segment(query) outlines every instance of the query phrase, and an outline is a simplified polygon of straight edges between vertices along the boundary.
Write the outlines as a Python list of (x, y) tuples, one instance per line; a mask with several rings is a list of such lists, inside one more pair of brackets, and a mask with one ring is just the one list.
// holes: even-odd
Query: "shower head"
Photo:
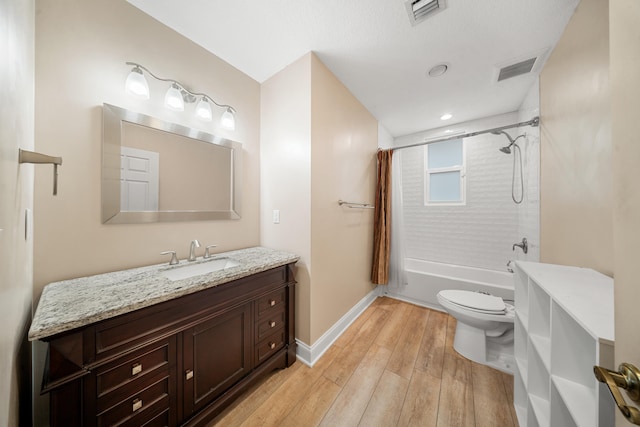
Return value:
[(507, 137), (510, 143), (508, 146), (502, 147), (498, 150), (506, 154), (511, 154), (511, 148), (519, 138), (526, 136), (526, 134), (524, 134), (520, 135), (514, 139), (512, 139), (510, 135), (507, 133), (501, 130), (496, 130), (498, 131), (493, 131), (490, 133), (497, 135), (503, 134)]

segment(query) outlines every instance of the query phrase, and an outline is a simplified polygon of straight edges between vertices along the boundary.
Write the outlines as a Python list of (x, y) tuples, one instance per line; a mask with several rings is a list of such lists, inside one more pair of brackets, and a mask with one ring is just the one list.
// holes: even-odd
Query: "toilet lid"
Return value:
[(474, 292), (462, 290), (444, 290), (440, 292), (441, 296), (454, 304), (471, 309), (475, 311), (479, 311), (487, 313), (498, 314), (504, 314), (506, 310), (505, 304), (502, 298), (490, 295)]

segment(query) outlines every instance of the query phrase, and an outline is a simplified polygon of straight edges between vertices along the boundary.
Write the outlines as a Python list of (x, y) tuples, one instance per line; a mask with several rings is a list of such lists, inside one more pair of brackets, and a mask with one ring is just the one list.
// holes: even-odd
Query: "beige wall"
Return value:
[(338, 199), (362, 203), (374, 203), (376, 175), (376, 162), (375, 155), (378, 145), (378, 122), (325, 66), (314, 54), (311, 61), (311, 213), (311, 252), (312, 277), (311, 322), (311, 343), (315, 342), (337, 321), (376, 286), (370, 282), (373, 239), (373, 209), (353, 209), (337, 206)]
[[(310, 112), (311, 98), (311, 76), (310, 72), (311, 54), (304, 56), (275, 75), (262, 84), (261, 93), (261, 245), (269, 247), (274, 247), (288, 250), (300, 256), (296, 271), (296, 337), (306, 343), (310, 343), (311, 285), (310, 281), (311, 261), (311, 132), (311, 116)], [(274, 225), (272, 216), (273, 210), (280, 210), (280, 223)]]
[[(217, 251), (225, 251), (259, 244), (259, 159), (260, 87), (258, 83), (213, 55), (154, 20), (123, 0), (38, 0), (36, 19), (36, 146), (39, 151), (63, 157), (57, 198), (52, 196), (51, 168), (41, 167), (35, 174), (35, 203), (34, 294), (37, 299), (43, 286), (52, 281), (167, 261), (158, 252), (175, 249), (181, 259), (186, 258), (190, 241), (197, 238), (203, 245), (218, 244)], [(242, 220), (132, 225), (102, 225), (100, 213), (101, 106), (104, 102), (233, 139), (243, 144), (243, 171)], [(183, 113), (170, 112), (161, 105), (167, 86), (148, 78), (152, 97), (146, 101), (128, 96), (124, 91), (124, 82), (130, 70), (125, 61), (139, 62), (161, 77), (177, 79), (195, 91), (206, 93), (218, 101), (232, 105), (237, 111), (235, 133), (219, 128), (216, 120), (212, 123), (199, 122), (193, 115), (193, 105), (188, 105)], [(222, 111), (213, 110), (218, 119)], [(194, 187), (207, 184), (195, 181)]]
[(31, 318), (32, 280), (32, 239), (25, 239), (25, 209), (33, 208), (33, 187), (34, 165), (18, 165), (18, 148), (33, 150), (34, 142), (33, 128), (34, 118), (34, 2), (30, 0), (1, 0), (0, 5), (0, 51), (2, 55), (0, 62), (0, 151), (0, 325), (0, 426), (30, 425), (30, 353), (26, 337)]
[[(311, 346), (347, 312), (373, 289), (369, 279), (372, 247), (372, 211), (338, 207), (337, 201), (341, 199), (358, 202), (373, 202), (375, 179), (375, 152), (377, 148), (377, 121), (348, 91), (313, 54), (309, 53), (262, 84), (261, 168), (262, 206), (261, 236), (263, 245), (285, 248), (301, 255), (297, 271), (297, 338)], [(274, 225), (271, 214), (274, 209), (280, 210), (280, 223)]]
[(572, 265), (592, 268), (612, 276), (613, 268), (612, 198), (610, 86), (609, 81), (609, 37), (608, 4), (600, 0), (582, 0), (540, 76), (541, 148), (541, 262)]

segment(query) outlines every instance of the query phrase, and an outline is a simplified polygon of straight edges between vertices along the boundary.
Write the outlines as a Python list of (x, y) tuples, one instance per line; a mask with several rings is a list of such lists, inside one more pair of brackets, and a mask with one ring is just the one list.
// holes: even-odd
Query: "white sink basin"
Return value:
[(162, 274), (170, 280), (173, 281), (181, 280), (214, 272), (234, 267), (235, 267), (241, 264), (237, 261), (229, 258), (218, 258), (196, 264), (177, 267), (163, 272)]

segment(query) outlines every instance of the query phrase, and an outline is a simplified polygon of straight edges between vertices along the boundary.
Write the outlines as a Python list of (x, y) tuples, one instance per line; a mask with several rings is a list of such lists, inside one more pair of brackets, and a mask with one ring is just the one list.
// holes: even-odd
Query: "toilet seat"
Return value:
[(468, 310), (480, 313), (495, 315), (503, 315), (507, 313), (507, 307), (502, 298), (490, 295), (464, 290), (444, 290), (439, 292), (439, 295), (450, 303), (461, 307)]

